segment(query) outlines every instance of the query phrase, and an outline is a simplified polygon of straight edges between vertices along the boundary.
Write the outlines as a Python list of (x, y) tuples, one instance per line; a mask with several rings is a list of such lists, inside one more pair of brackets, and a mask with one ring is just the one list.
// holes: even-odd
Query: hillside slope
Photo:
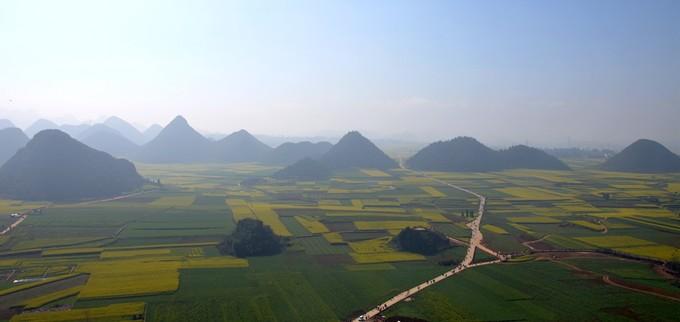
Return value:
[(356, 131), (352, 131), (343, 136), (340, 141), (321, 157), (321, 160), (332, 169), (357, 168), (368, 168), (383, 169), (397, 168), (398, 166), (396, 162), (388, 156), (374, 144), (369, 140)]
[(558, 159), (538, 149), (522, 145), (514, 146), (504, 150), (496, 151), (484, 145), (472, 137), (458, 137), (448, 141), (440, 141), (431, 144), (421, 150), (406, 162), (409, 167), (417, 170), (430, 171), (475, 172), (498, 171), (508, 169), (516, 169), (569, 170), (568, 166)]
[(8, 160), (21, 148), (25, 146), (29, 139), (19, 128), (7, 128), (3, 129), (0, 129), (0, 166)]
[(633, 143), (617, 154), (610, 158), (601, 165), (602, 169), (610, 171), (651, 173), (680, 172), (680, 157), (672, 152), (664, 146), (656, 141), (645, 139), (640, 139)]
[(0, 195), (11, 198), (26, 200), (68, 201), (84, 199), (109, 197), (132, 191), (142, 186), (144, 180), (137, 172), (134, 165), (127, 160), (114, 158), (108, 154), (91, 148), (58, 130), (46, 130), (39, 133), (0, 168)]

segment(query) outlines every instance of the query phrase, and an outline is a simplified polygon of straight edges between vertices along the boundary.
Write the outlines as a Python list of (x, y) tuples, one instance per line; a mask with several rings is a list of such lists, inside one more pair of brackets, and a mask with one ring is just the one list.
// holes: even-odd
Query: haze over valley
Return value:
[(13, 0), (3, 3), (0, 16), (0, 322), (221, 321), (433, 322), (446, 321), (679, 321), (680, 286), (680, 2), (667, 0), (539, 1), (157, 1)]

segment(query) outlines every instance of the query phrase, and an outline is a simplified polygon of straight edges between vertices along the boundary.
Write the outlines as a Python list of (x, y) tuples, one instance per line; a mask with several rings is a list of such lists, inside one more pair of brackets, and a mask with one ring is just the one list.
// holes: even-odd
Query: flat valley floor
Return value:
[[(473, 196), (445, 185), (432, 178), (467, 188), (488, 198), (481, 226), (485, 246), (513, 257), (507, 262), (472, 268), (433, 286), (383, 313), (387, 316), (408, 316), (434, 321), (534, 321), (557, 320), (670, 321), (678, 318), (680, 286), (653, 261), (680, 261), (680, 175), (649, 175), (598, 171), (588, 162), (571, 162), (574, 171), (517, 170), (487, 173), (418, 173), (403, 169), (385, 170), (361, 169), (338, 172), (330, 181), (314, 182), (279, 181), (267, 178), (278, 168), (254, 164), (212, 165), (136, 165), (143, 176), (160, 180), (162, 187), (148, 186), (144, 191), (122, 198), (73, 204), (49, 204), (0, 199), (0, 224), (7, 226), (18, 220), (8, 214), (30, 211), (24, 221), (0, 237), (0, 319), (15, 321), (342, 321), (352, 319), (397, 294), (450, 269), (464, 257), (470, 232), (465, 223), (474, 220), (478, 200)], [(220, 255), (215, 246), (244, 218), (257, 218), (289, 240), (287, 250), (278, 256), (243, 259)], [(431, 257), (396, 250), (390, 240), (403, 228), (412, 226), (430, 227), (458, 241), (460, 245)], [(645, 261), (598, 253), (594, 249), (606, 249), (613, 253), (649, 259)], [(479, 251), (474, 258), (478, 262), (493, 258)], [(24, 307), (20, 315), (14, 307)]]

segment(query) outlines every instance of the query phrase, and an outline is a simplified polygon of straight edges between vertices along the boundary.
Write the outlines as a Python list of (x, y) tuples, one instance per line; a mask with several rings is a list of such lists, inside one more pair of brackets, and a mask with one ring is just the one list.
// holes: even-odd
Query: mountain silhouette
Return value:
[(100, 123), (91, 126), (77, 136), (71, 136), (81, 141), (86, 138), (94, 134), (100, 133), (102, 132), (106, 132), (114, 134), (121, 135), (118, 131), (104, 124)]
[(137, 172), (134, 165), (129, 161), (122, 159), (116, 159), (107, 153), (96, 150), (72, 138), (67, 134), (58, 130), (45, 130), (40, 132), (21, 149), (0, 168), (0, 196), (25, 200), (70, 201), (84, 199), (109, 197), (132, 191), (141, 187), (144, 180)]
[(59, 126), (55, 123), (51, 121), (44, 119), (40, 119), (36, 121), (33, 124), (24, 130), (25, 134), (30, 138), (32, 138), (37, 133), (47, 129), (59, 129)]
[(143, 132), (144, 139), (144, 143), (148, 142), (154, 139), (163, 129), (162, 125), (157, 124), (153, 124)]
[(229, 135), (218, 141), (213, 144), (212, 148), (215, 160), (228, 163), (241, 162), (249, 162), (262, 161), (272, 148), (266, 145), (245, 130), (240, 130)]
[(185, 163), (204, 162), (211, 161), (210, 152), (211, 142), (191, 127), (188, 123), (186, 119), (181, 116), (177, 116), (152, 140), (141, 147), (136, 159), (144, 162), (155, 163)]
[(270, 152), (267, 156), (265, 161), (270, 164), (289, 165), (306, 158), (318, 159), (332, 148), (332, 144), (328, 142), (322, 142), (314, 143), (308, 141), (293, 143), (289, 142), (281, 144)]
[(309, 158), (305, 158), (276, 172), (272, 177), (279, 179), (283, 179), (305, 181), (320, 181), (329, 179), (332, 175), (332, 170), (323, 162)]
[(528, 169), (551, 170), (571, 170), (568, 166), (557, 158), (539, 149), (538, 149), (524, 145), (517, 145), (504, 150), (499, 151), (501, 156), (500, 160), (504, 168), (509, 169), (514, 169), (521, 168)]
[(82, 133), (88, 130), (91, 126), (87, 124), (64, 124), (56, 128), (68, 134), (72, 137), (75, 138), (79, 137)]
[(24, 147), (29, 140), (29, 138), (18, 128), (7, 128), (3, 129), (0, 129), (0, 165), (4, 164), (8, 160), (20, 149)]
[(321, 157), (321, 161), (332, 169), (357, 168), (365, 168), (388, 169), (398, 167), (397, 163), (389, 157), (373, 143), (356, 131), (352, 131), (343, 136), (340, 141)]
[(417, 170), (434, 171), (454, 171), (471, 172), (496, 170), (500, 169), (496, 162), (496, 152), (471, 137), (458, 137), (448, 141), (441, 141), (433, 143), (422, 149), (407, 161), (409, 167)]
[(11, 120), (6, 119), (0, 119), (0, 129), (12, 128), (16, 126), (10, 121)]
[(406, 162), (409, 167), (417, 170), (430, 171), (480, 172), (522, 168), (529, 169), (556, 170), (569, 170), (568, 166), (558, 159), (540, 150), (522, 145), (512, 147), (506, 150), (496, 151), (484, 145), (472, 137), (458, 137), (451, 140), (435, 142), (422, 149)]
[(79, 140), (83, 143), (93, 148), (110, 154), (117, 157), (134, 157), (139, 151), (140, 147), (122, 135), (117, 131), (103, 124), (96, 124), (86, 131)]
[(115, 116), (111, 116), (104, 121), (103, 124), (117, 131), (124, 137), (130, 141), (136, 144), (142, 144), (145, 142), (145, 138), (143, 134), (136, 128), (132, 125), (126, 121), (120, 118)]
[(610, 158), (601, 165), (602, 169), (610, 171), (652, 173), (680, 172), (680, 157), (672, 152), (663, 145), (655, 141), (646, 139), (641, 139), (636, 141), (617, 154)]

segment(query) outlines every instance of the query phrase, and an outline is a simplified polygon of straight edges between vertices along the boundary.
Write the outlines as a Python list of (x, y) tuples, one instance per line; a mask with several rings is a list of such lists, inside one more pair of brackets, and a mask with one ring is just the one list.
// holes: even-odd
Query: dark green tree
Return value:
[(222, 254), (234, 255), (238, 257), (265, 256), (274, 255), (280, 253), (284, 247), (281, 237), (275, 235), (270, 227), (265, 225), (259, 220), (247, 218), (239, 221), (235, 230), (231, 235), (227, 236), (223, 242), (217, 246)]

